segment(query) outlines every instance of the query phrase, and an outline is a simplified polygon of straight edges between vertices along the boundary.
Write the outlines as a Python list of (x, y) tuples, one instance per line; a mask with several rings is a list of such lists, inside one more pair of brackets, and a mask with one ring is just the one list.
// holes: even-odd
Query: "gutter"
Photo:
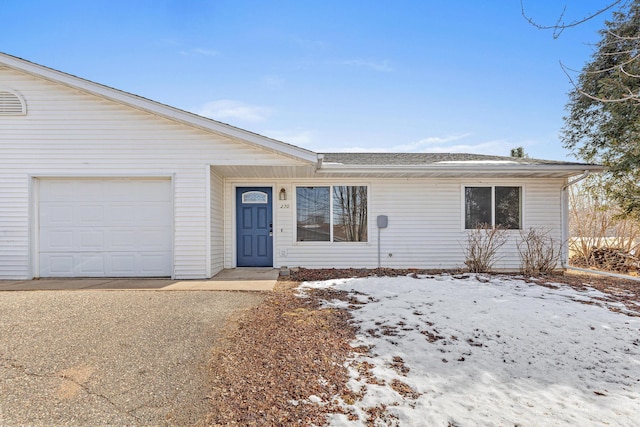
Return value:
[(574, 268), (568, 266), (568, 245), (569, 231), (568, 208), (568, 188), (573, 185), (587, 178), (590, 174), (590, 170), (584, 170), (584, 172), (578, 177), (568, 182), (562, 187), (561, 194), (561, 230), (562, 234), (561, 241), (561, 266), (563, 269)]
[[(323, 164), (320, 162), (322, 169), (316, 168), (317, 172), (324, 173), (379, 174), (379, 175), (399, 173), (415, 173), (419, 174), (430, 173), (449, 173), (457, 175), (460, 173), (479, 173), (477, 172), (490, 173), (496, 176), (514, 173), (526, 173), (537, 174), (560, 173), (571, 176), (575, 173), (583, 172), (586, 165), (574, 165), (570, 164), (566, 165), (532, 164), (525, 165), (519, 164), (483, 164), (472, 163), (464, 164), (434, 164), (412, 165), (356, 165), (332, 163), (331, 162)], [(601, 170), (597, 165), (589, 165), (590, 169), (597, 171)]]

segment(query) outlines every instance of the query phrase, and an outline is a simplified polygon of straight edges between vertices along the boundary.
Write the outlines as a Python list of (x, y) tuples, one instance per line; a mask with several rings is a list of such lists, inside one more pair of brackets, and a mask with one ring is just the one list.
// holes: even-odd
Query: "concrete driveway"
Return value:
[(273, 290), (279, 275), (279, 270), (271, 268), (242, 268), (224, 269), (211, 279), (199, 280), (175, 280), (164, 278), (138, 278), (134, 279), (100, 278), (47, 278), (31, 280), (0, 280), (0, 291), (53, 290), (122, 290), (127, 289), (172, 291), (197, 290), (233, 291), (238, 290), (261, 291), (269, 291)]
[(0, 425), (63, 425), (86, 426), (117, 425), (183, 425), (196, 423), (207, 411), (207, 398), (209, 391), (207, 367), (213, 345), (226, 321), (245, 309), (259, 304), (265, 297), (265, 293), (193, 291), (184, 292), (116, 291), (54, 291), (0, 292)]

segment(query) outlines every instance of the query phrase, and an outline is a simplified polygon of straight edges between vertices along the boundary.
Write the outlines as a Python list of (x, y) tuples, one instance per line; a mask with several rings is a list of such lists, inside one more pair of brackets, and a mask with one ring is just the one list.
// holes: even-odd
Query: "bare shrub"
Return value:
[(575, 265), (594, 267), (602, 267), (597, 263), (598, 257), (594, 257), (594, 251), (599, 250), (614, 249), (619, 252), (636, 255), (640, 254), (640, 222), (634, 219), (622, 217), (620, 208), (606, 199), (603, 191), (598, 191), (597, 182), (586, 186), (579, 185), (571, 188), (569, 195), (570, 211), (570, 231), (569, 248), (571, 263)]
[(507, 239), (506, 230), (501, 226), (492, 227), (484, 224), (484, 226), (468, 231), (465, 249), (465, 264), (468, 268), (470, 272), (477, 273), (490, 272), (497, 259), (498, 250), (506, 243)]
[(517, 247), (521, 260), (521, 269), (524, 274), (533, 275), (547, 274), (553, 272), (559, 262), (561, 254), (561, 245), (552, 238), (549, 234), (549, 230), (542, 228), (531, 228), (527, 231), (521, 229), (520, 234), (521, 238), (517, 243)]

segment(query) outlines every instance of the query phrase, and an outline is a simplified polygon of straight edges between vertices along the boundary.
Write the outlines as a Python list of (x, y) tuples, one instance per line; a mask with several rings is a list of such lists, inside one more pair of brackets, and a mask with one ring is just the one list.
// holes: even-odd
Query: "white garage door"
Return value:
[(155, 277), (172, 276), (172, 200), (171, 181), (167, 179), (88, 179), (41, 179), (39, 190), (39, 255), (40, 277)]

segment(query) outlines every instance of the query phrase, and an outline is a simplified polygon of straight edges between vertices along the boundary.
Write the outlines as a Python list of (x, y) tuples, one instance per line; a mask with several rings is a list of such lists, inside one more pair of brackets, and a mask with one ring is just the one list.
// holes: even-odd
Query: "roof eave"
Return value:
[(97, 83), (6, 54), (0, 52), (0, 63), (8, 67), (34, 75), (38, 77), (117, 102), (172, 120), (177, 121), (209, 131), (244, 141), (257, 146), (298, 159), (310, 164), (316, 164), (318, 157), (317, 153), (223, 123), (182, 110), (142, 97)]
[(520, 173), (524, 175), (556, 175), (560, 174), (567, 177), (581, 173), (587, 170), (593, 173), (601, 172), (606, 169), (600, 165), (569, 164), (551, 165), (524, 165), (520, 164), (512, 165), (453, 165), (449, 164), (409, 165), (352, 165), (324, 163), (321, 169), (316, 170), (320, 173), (378, 174), (382, 175), (399, 173), (420, 175), (437, 174), (452, 174), (475, 173), (502, 175), (512, 175)]

